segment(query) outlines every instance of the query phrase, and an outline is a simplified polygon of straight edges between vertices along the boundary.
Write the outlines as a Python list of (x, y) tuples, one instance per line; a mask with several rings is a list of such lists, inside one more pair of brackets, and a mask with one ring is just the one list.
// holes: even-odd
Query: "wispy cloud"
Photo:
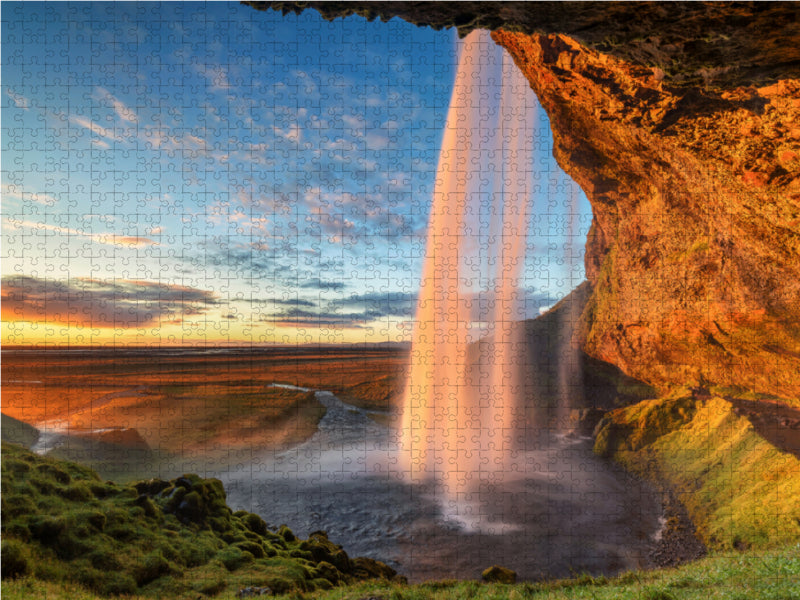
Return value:
[(110, 104), (119, 118), (123, 121), (130, 123), (137, 123), (139, 119), (135, 111), (113, 95), (109, 91), (99, 86), (95, 91), (94, 98), (105, 101)]
[(305, 299), (297, 298), (251, 298), (249, 299), (242, 298), (234, 300), (255, 306), (262, 305), (266, 306), (269, 305), (290, 306), (295, 307), (306, 307), (313, 308), (317, 306), (316, 303)]
[(20, 94), (15, 92), (12, 89), (8, 88), (6, 90), (7, 95), (11, 98), (17, 108), (21, 108), (25, 110), (29, 110), (30, 104), (29, 100), (24, 96)]
[(112, 128), (105, 128), (90, 120), (83, 117), (73, 115), (69, 117), (70, 121), (91, 131), (92, 133), (108, 140), (117, 142), (122, 141), (122, 137), (117, 135)]
[(7, 201), (11, 199), (26, 202), (33, 202), (48, 206), (52, 206), (57, 203), (57, 198), (51, 194), (39, 192), (27, 192), (14, 186), (6, 184), (2, 188), (3, 199)]
[(161, 324), (165, 322), (180, 323), (186, 316), (199, 315), (219, 303), (213, 292), (190, 287), (137, 280), (100, 280), (85, 278), (61, 280), (52, 280), (29, 276), (4, 276), (2, 280), (2, 319), (8, 322), (19, 321), (48, 322), (102, 328), (132, 328)]
[(333, 312), (314, 312), (296, 308), (292, 308), (280, 313), (262, 316), (259, 320), (262, 322), (272, 324), (278, 327), (317, 328), (356, 329), (364, 328), (367, 321), (361, 313), (352, 313), (344, 314)]
[(363, 309), (362, 317), (369, 320), (389, 316), (397, 316), (408, 317), (414, 314), (417, 298), (416, 294), (391, 291), (393, 292), (372, 292), (354, 295), (331, 301), (329, 307), (343, 308), (351, 310)]
[(89, 233), (69, 228), (53, 225), (28, 221), (16, 221), (7, 219), (6, 222), (11, 226), (16, 229), (24, 227), (38, 230), (39, 231), (52, 231), (56, 233), (71, 236), (75, 236), (87, 238), (96, 243), (108, 245), (134, 248), (138, 248), (155, 245), (159, 245), (158, 242), (145, 237), (120, 235), (115, 233), (106, 232), (100, 233)]
[(319, 278), (312, 278), (302, 282), (299, 286), (300, 288), (309, 289), (313, 289), (323, 291), (334, 291), (343, 290), (346, 286), (345, 282), (335, 281), (326, 281)]

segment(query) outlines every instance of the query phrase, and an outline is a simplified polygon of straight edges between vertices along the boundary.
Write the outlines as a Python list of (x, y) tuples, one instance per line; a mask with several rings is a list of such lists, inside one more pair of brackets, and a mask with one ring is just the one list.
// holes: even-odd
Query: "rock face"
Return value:
[(312, 1), (299, 2), (271, 1), (249, 1), (243, 2), (261, 10), (272, 8), (286, 13), (315, 8), (326, 20), (357, 14), (369, 20), (399, 17), (413, 24), (441, 29), (455, 27), (461, 37), (476, 29), (513, 31), (527, 34), (542, 33), (567, 34), (585, 46), (636, 64), (659, 68), (674, 85), (712, 84), (721, 87), (734, 87), (756, 83), (763, 84), (785, 77), (791, 70), (795, 77), (800, 69), (800, 6), (794, 2), (619, 2), (554, 1), (546, 2), (386, 2), (374, 1), (360, 2)]
[[(275, 9), (300, 11), (310, 4), (329, 19), (357, 12), (368, 18), (400, 16), (413, 23), (440, 27), (457, 26), (461, 35), (476, 27), (494, 29), (493, 38), (514, 57), (551, 119), (557, 160), (585, 191), (593, 207), (594, 221), (587, 241), (586, 270), (592, 289), (583, 318), (582, 343), (587, 355), (614, 364), (628, 375), (663, 389), (676, 385), (733, 385), (799, 402), (800, 394), (800, 3), (594, 3), (590, 2), (526, 3), (309, 2), (300, 4), (276, 2)], [(269, 4), (252, 2), (259, 9)]]
[(509, 51), (530, 82), (550, 118), (556, 159), (585, 191), (593, 206), (594, 220), (587, 243), (586, 269), (593, 291), (584, 314), (584, 348), (589, 355), (616, 365), (629, 375), (658, 386), (723, 384), (735, 385), (788, 398), (800, 396), (800, 81), (790, 78), (762, 88), (744, 87), (723, 91), (667, 86), (659, 70), (635, 65), (586, 48), (567, 36), (495, 32), (493, 38)]

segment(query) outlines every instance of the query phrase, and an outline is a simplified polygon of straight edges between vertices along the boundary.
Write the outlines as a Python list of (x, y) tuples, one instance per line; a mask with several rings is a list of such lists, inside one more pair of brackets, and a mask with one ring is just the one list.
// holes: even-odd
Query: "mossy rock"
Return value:
[(11, 579), (28, 575), (31, 571), (30, 558), (27, 547), (23, 543), (13, 540), (3, 540), (0, 552), (2, 579)]
[(134, 484), (135, 488), (139, 494), (144, 494), (148, 496), (155, 496), (163, 492), (166, 488), (170, 487), (170, 482), (159, 479), (151, 479), (149, 480), (141, 481)]
[(245, 512), (242, 516), (239, 511), (236, 514), (247, 529), (261, 536), (266, 536), (268, 532), (267, 523), (257, 514)]
[(334, 584), (328, 580), (323, 578), (315, 578), (310, 581), (310, 585), (311, 584), (315, 590), (319, 590), (326, 591), (334, 588)]
[(257, 559), (266, 557), (266, 553), (263, 546), (259, 543), (247, 541), (248, 542), (239, 542), (235, 544), (235, 546), (245, 552), (249, 552), (251, 554)]
[(316, 578), (322, 578), (330, 582), (335, 585), (339, 583), (342, 575), (341, 572), (332, 564), (325, 561), (318, 563), (315, 569), (316, 571)]
[(36, 471), (51, 478), (60, 484), (65, 485), (69, 484), (72, 479), (68, 472), (52, 464), (44, 463), (45, 464), (40, 464), (35, 467)]
[(314, 555), (310, 551), (304, 550), (297, 548), (289, 551), (289, 556), (293, 558), (297, 558), (309, 561), (314, 561)]
[(278, 533), (286, 542), (293, 542), (297, 540), (297, 539), (293, 532), (289, 528), (286, 524), (280, 526)]
[(149, 518), (158, 518), (162, 516), (162, 513), (154, 502), (149, 496), (142, 494), (135, 501), (135, 505), (142, 508), (145, 516)]
[(4, 520), (23, 515), (32, 515), (38, 512), (37, 506), (30, 496), (19, 494), (10, 494), (6, 493), (1, 496), (2, 504), (2, 513)]
[(352, 575), (358, 579), (380, 579), (393, 580), (397, 575), (396, 571), (384, 563), (374, 559), (363, 557), (358, 557), (351, 560), (352, 568)]
[(252, 553), (242, 550), (235, 546), (230, 546), (218, 552), (217, 557), (222, 563), (228, 571), (234, 571), (249, 563), (253, 562), (255, 558)]
[(514, 584), (516, 581), (517, 575), (515, 571), (498, 565), (494, 565), (486, 569), (482, 573), (482, 579), (487, 582), (492, 583)]
[(38, 541), (45, 545), (51, 545), (55, 543), (62, 534), (66, 531), (67, 525), (66, 521), (63, 516), (55, 516), (35, 515), (29, 521), (28, 527), (33, 537)]
[(154, 551), (147, 555), (136, 570), (134, 575), (137, 585), (142, 586), (164, 575), (168, 574), (171, 570), (168, 562), (160, 551)]

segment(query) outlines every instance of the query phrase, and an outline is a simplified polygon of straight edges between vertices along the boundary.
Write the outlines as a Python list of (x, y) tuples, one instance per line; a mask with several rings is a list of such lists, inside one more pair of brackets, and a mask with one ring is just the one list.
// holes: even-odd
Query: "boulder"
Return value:
[(512, 584), (516, 582), (517, 575), (515, 571), (506, 568), (498, 565), (494, 565), (482, 571), (482, 579), (488, 583), (495, 583)]

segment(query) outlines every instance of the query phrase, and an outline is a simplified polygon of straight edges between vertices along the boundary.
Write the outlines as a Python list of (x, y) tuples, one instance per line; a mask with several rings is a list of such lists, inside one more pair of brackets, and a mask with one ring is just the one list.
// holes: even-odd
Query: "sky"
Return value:
[[(371, 23), (357, 16), (326, 23), (314, 10), (287, 16), (234, 3), (2, 3), (2, 344), (7, 345), (240, 345), (408, 341), (411, 337), (437, 163), (457, 64), (456, 33), (415, 27), (400, 20)], [(528, 234), (523, 287), (525, 316), (535, 316), (583, 280), (582, 250), (591, 217), (587, 200), (554, 163), (546, 117), (541, 111), (538, 208)]]

